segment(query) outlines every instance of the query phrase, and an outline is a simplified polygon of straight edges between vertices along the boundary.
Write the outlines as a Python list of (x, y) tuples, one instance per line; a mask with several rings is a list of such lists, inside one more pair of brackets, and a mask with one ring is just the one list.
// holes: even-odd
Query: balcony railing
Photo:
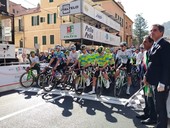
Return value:
[(15, 28), (15, 32), (23, 32), (24, 30), (24, 26), (16, 26)]

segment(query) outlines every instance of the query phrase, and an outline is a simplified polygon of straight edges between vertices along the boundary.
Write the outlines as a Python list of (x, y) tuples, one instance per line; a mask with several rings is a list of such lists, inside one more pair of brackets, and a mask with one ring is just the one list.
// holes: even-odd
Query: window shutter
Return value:
[(39, 25), (39, 14), (37, 17), (37, 25)]
[(54, 13), (54, 24), (56, 24), (56, 13)]
[(34, 17), (32, 15), (32, 26), (34, 26)]
[(47, 14), (47, 23), (50, 24), (50, 14)]

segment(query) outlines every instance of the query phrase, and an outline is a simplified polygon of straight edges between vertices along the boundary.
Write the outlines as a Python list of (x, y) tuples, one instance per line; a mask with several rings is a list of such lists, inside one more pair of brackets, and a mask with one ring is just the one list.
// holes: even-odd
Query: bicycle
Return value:
[(60, 74), (57, 70), (56, 73), (53, 69), (51, 73), (51, 74), (46, 75), (45, 79), (43, 79), (42, 83), (42, 87), (44, 91), (49, 92), (52, 90), (54, 90), (52, 89), (56, 87), (55, 86), (60, 84), (60, 81), (62, 77), (61, 72)]
[[(96, 94), (98, 98), (101, 96), (104, 88), (102, 87), (105, 87), (106, 83), (107, 85), (107, 80), (104, 78), (102, 73), (104, 72), (100, 70), (99, 73), (99, 75), (97, 79), (96, 93)], [(109, 78), (109, 83), (111, 83), (110, 80)]]
[(71, 67), (70, 66), (67, 70), (69, 71), (66, 71), (64, 75), (65, 75), (65, 77), (62, 83), (64, 88), (68, 90), (72, 89), (73, 87), (74, 81), (76, 77), (76, 74), (73, 68)]
[(140, 85), (140, 79), (139, 72), (136, 65), (132, 65), (131, 73), (132, 83), (133, 86), (136, 87)]
[(43, 84), (42, 86), (43, 81), (48, 74), (51, 74), (52, 70), (52, 67), (45, 67), (43, 71), (39, 74), (37, 79), (37, 83), (41, 89), (42, 87), (43, 89)]
[(85, 82), (86, 79), (83, 75), (83, 73), (84, 69), (80, 69), (80, 74), (78, 75), (79, 79), (77, 87), (75, 87), (75, 92), (77, 95), (81, 95), (84, 91), (86, 86), (86, 80)]
[(122, 91), (123, 87), (127, 84), (127, 76), (126, 69), (121, 68), (120, 71), (119, 76), (115, 79), (114, 92), (114, 97), (120, 97), (121, 93), (122, 95)]
[(33, 86), (34, 82), (37, 82), (37, 72), (34, 71), (36, 70), (29, 67), (27, 67), (26, 70), (26, 72), (22, 74), (19, 81), (21, 86), (26, 87), (24, 88), (28, 88), (32, 86)]

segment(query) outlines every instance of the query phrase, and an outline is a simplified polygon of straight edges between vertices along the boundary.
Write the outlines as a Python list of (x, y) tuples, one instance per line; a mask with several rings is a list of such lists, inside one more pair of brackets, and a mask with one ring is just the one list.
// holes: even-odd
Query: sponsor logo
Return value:
[(98, 14), (97, 13), (96, 18), (101, 19), (102, 19), (102, 16)]
[(74, 32), (74, 25), (71, 25), (67, 27), (67, 34), (73, 34)]
[(62, 12), (63, 14), (67, 14), (72, 13), (70, 12), (79, 8), (79, 6), (78, 5), (74, 5), (66, 4), (62, 6)]
[(66, 31), (67, 31), (67, 35), (64, 36), (64, 39), (75, 38), (77, 38), (77, 36), (74, 32), (74, 25), (69, 25), (71, 26), (67, 26)]
[(85, 38), (92, 39), (94, 38), (93, 33), (94, 35), (94, 31), (92, 27), (91, 26), (87, 26), (86, 24), (85, 31)]

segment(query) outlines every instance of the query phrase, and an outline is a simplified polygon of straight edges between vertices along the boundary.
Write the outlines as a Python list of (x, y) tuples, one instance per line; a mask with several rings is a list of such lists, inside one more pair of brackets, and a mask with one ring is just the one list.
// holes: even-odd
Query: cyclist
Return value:
[(91, 58), (91, 62), (90, 62), (92, 67), (93, 66), (95, 65), (96, 58), (98, 54), (96, 52), (95, 54), (95, 50), (92, 46), (89, 51), (89, 53)]
[(31, 50), (29, 59), (30, 61), (30, 68), (32, 69), (36, 69), (37, 70), (37, 74), (40, 74), (40, 64), (39, 57), (35, 55), (35, 53), (36, 52), (32, 51)]
[(71, 48), (71, 52), (70, 52), (67, 60), (66, 65), (69, 66), (73, 67), (78, 68), (77, 63), (78, 65), (78, 60), (79, 54), (76, 50), (76, 46), (74, 45), (72, 45)]
[[(88, 75), (86, 74), (85, 69), (90, 66), (90, 55), (88, 54), (86, 45), (81, 45), (81, 48), (80, 46), (82, 53), (79, 57), (78, 60), (78, 68), (80, 69), (84, 69), (83, 72), (83, 76), (85, 77), (86, 81), (86, 86), (89, 86), (90, 84), (90, 80)], [(76, 78), (76, 84), (75, 85), (77, 90), (79, 78), (80, 77)], [(77, 74), (79, 75), (80, 74), (79, 70)]]
[(127, 49), (127, 43), (125, 42), (121, 42), (120, 47), (121, 45), (121, 50), (118, 51), (116, 57), (116, 63), (120, 60), (121, 63), (117, 69), (115, 74), (115, 78), (119, 75), (120, 71), (120, 68), (126, 67), (127, 71), (126, 69), (128, 76), (128, 85), (126, 90), (126, 94), (129, 95), (130, 95), (130, 87), (132, 83), (131, 80), (131, 67), (130, 60), (132, 56), (132, 51)]
[(113, 83), (114, 80), (115, 68), (115, 59), (114, 58), (115, 54), (113, 53), (114, 49), (112, 48), (106, 48), (105, 52), (106, 50), (106, 55), (108, 63), (108, 72), (109, 76)]
[(98, 52), (98, 56), (96, 56), (96, 64), (94, 64), (98, 66), (96, 69), (96, 71), (93, 78), (93, 82), (92, 91), (89, 92), (89, 94), (91, 94), (95, 93), (96, 82), (97, 78), (99, 75), (100, 71), (102, 71), (102, 74), (103, 76), (106, 80), (107, 81), (105, 87), (108, 89), (110, 85), (110, 84), (107, 72), (106, 73), (105, 69), (108, 65), (107, 57), (105, 53), (104, 55), (104, 47), (102, 46), (100, 46), (97, 51)]

